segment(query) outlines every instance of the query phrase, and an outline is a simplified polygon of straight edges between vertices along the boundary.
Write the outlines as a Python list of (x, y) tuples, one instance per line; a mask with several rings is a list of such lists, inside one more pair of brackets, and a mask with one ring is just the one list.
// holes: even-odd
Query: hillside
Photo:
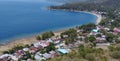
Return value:
[[(104, 2), (102, 1), (102, 3), (100, 3), (100, 0), (96, 0), (96, 1), (93, 0), (93, 1), (90, 2), (83, 2), (83, 3), (80, 3), (80, 2), (74, 2), (74, 3), (66, 3), (67, 4), (61, 5), (61, 6), (51, 6), (51, 8), (57, 8), (57, 9), (95, 10), (95, 9), (102, 10), (103, 8), (108, 8), (109, 7), (109, 8), (120, 8), (120, 4), (119, 4), (120, 3), (120, 0), (107, 0), (107, 1), (104, 1)], [(88, 0), (87, 0), (88, 1)], [(89, 1), (90, 1), (90, 0)]]
[(82, 2), (100, 2), (98, 3), (103, 2), (108, 0), (50, 0), (48, 1), (51, 1), (55, 2), (53, 1), (60, 2), (68, 3), (72, 3), (75, 2), (73, 3), (77, 2), (81, 3)]

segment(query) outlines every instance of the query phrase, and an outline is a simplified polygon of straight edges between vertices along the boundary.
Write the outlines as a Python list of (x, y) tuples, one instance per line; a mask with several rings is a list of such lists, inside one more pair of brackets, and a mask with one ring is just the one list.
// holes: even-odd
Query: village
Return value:
[[(70, 29), (64, 32), (59, 35), (55, 35), (49, 38), (46, 38), (43, 40), (40, 38), (37, 39), (37, 42), (35, 42), (31, 45), (25, 46), (23, 47), (17, 46), (17, 49), (14, 48), (13, 50), (15, 50), (14, 52), (6, 51), (0, 56), (0, 61), (35, 61), (33, 60), (38, 61), (44, 61), (49, 59), (53, 59), (58, 56), (68, 54), (69, 54), (69, 52), (73, 51), (71, 50), (76, 48), (80, 45), (90, 44), (89, 47), (92, 47), (105, 49), (112, 44), (120, 43), (120, 39), (118, 35), (120, 32), (120, 28), (114, 27), (116, 28), (111, 29), (107, 27), (99, 25), (90, 24), (84, 25), (80, 27), (76, 27), (75, 29)], [(114, 20), (111, 20), (111, 22), (114, 22)]]

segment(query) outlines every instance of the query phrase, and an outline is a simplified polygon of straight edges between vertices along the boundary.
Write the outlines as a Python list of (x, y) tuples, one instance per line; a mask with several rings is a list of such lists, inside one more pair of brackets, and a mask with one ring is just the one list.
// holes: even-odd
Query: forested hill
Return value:
[(85, 2), (100, 2), (98, 3), (103, 2), (108, 0), (48, 0), (50, 1), (61, 2), (67, 3), (71, 3), (75, 2), (73, 3), (78, 2), (82, 3)]
[(72, 3), (68, 3), (60, 6), (53, 6), (49, 7), (51, 8), (55, 9), (53, 8), (58, 9), (69, 9), (82, 10), (100, 10), (100, 11), (105, 9), (106, 11), (106, 7), (108, 9), (109, 8), (113, 8), (111, 9), (116, 8), (120, 8), (120, 0), (108, 0), (101, 3), (98, 2), (99, 0), (98, 1), (88, 2), (79, 3), (81, 2)]

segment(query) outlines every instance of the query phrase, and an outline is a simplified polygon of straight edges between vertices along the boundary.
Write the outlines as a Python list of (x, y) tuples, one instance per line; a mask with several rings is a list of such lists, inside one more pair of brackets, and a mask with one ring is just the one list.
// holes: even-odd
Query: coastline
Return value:
[[(35, 42), (37, 41), (36, 38), (37, 35), (41, 35), (41, 33), (39, 34), (37, 34), (33, 36), (29, 37), (22, 38), (18, 39), (12, 40), (9, 42), (2, 45), (0, 45), (0, 55), (2, 55), (2, 52), (5, 51), (6, 51), (14, 47), (14, 46), (21, 45), (26, 45), (26, 44), (30, 45)], [(67, 30), (68, 29), (70, 28), (65, 28), (67, 29), (61, 29), (53, 31), (55, 35), (61, 35), (59, 34)]]
[[(29, 45), (37, 41), (35, 35), (34, 36), (22, 38), (20, 39), (18, 39), (11, 41), (10, 42), (3, 45), (0, 45), (0, 54), (2, 54), (2, 52), (8, 50), (17, 45), (24, 45), (28, 44)], [(91, 14), (97, 16), (96, 25), (98, 25), (102, 18), (102, 16), (98, 14), (92, 12), (80, 11), (72, 11), (75, 12), (82, 12)], [(53, 31), (55, 34), (56, 35), (60, 35), (60, 33), (64, 32), (66, 30), (70, 28), (63, 28), (65, 29), (60, 29)], [(38, 35), (37, 33), (36, 35)], [(68, 10), (67, 9), (67, 11), (68, 11)], [(39, 35), (40, 35), (40, 34), (39, 33)]]
[(91, 14), (97, 17), (96, 23), (95, 24), (97, 25), (101, 22), (102, 18), (102, 16), (101, 15), (94, 12), (82, 11), (77, 10), (73, 10), (61, 9), (54, 9), (48, 8), (48, 10), (60, 10), (65, 11), (78, 12), (82, 12), (86, 13)]
[(97, 25), (101, 22), (102, 18), (102, 16), (100, 14), (92, 13), (93, 15), (97, 16), (96, 25)]
[(74, 11), (77, 12), (82, 12), (91, 14), (96, 16), (97, 18), (95, 25), (96, 24), (97, 25), (101, 22), (102, 18), (102, 16), (101, 15), (94, 12), (90, 12), (84, 11)]

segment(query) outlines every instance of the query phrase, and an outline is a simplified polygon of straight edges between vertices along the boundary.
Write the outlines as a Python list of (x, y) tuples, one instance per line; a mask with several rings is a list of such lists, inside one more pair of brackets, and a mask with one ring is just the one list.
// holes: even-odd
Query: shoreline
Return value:
[[(11, 41), (4, 44), (0, 45), (0, 55), (2, 55), (2, 52), (5, 51), (6, 51), (14, 47), (14, 46), (21, 45), (26, 45), (26, 44), (30, 45), (35, 42), (37, 41), (36, 38), (37, 35), (42, 35), (40, 34), (42, 33), (38, 34), (28, 37), (18, 39), (12, 40)], [(65, 28), (67, 29), (61, 29), (53, 31), (55, 35), (60, 35), (60, 33), (61, 33), (69, 29), (70, 28)]]
[[(36, 38), (37, 35), (41, 35), (41, 32), (40, 34), (36, 34), (32, 36), (22, 38), (18, 39), (12, 40), (9, 42), (2, 45), (0, 45), (0, 56), (2, 53), (2, 51), (4, 51), (8, 50), (17, 45), (24, 45), (28, 44), (29, 45), (37, 41)], [(91, 14), (97, 16), (96, 24), (97, 26), (100, 22), (102, 18), (102, 16), (98, 14), (90, 12), (82, 11), (72, 11), (75, 12), (82, 12)], [(59, 34), (69, 29), (70, 28), (75, 28), (73, 27), (69, 27), (67, 28), (57, 29), (53, 31), (55, 34), (56, 35), (61, 35)], [(67, 9), (67, 11), (68, 11), (68, 10)], [(42, 33), (43, 33), (43, 32), (42, 31)]]
[(48, 10), (60, 10), (65, 11), (78, 12), (82, 12), (86, 13), (91, 14), (97, 17), (96, 23), (95, 24), (97, 25), (101, 22), (102, 18), (102, 16), (101, 15), (94, 12), (82, 11), (77, 10), (73, 10), (61, 9), (54, 9), (48, 8)]

